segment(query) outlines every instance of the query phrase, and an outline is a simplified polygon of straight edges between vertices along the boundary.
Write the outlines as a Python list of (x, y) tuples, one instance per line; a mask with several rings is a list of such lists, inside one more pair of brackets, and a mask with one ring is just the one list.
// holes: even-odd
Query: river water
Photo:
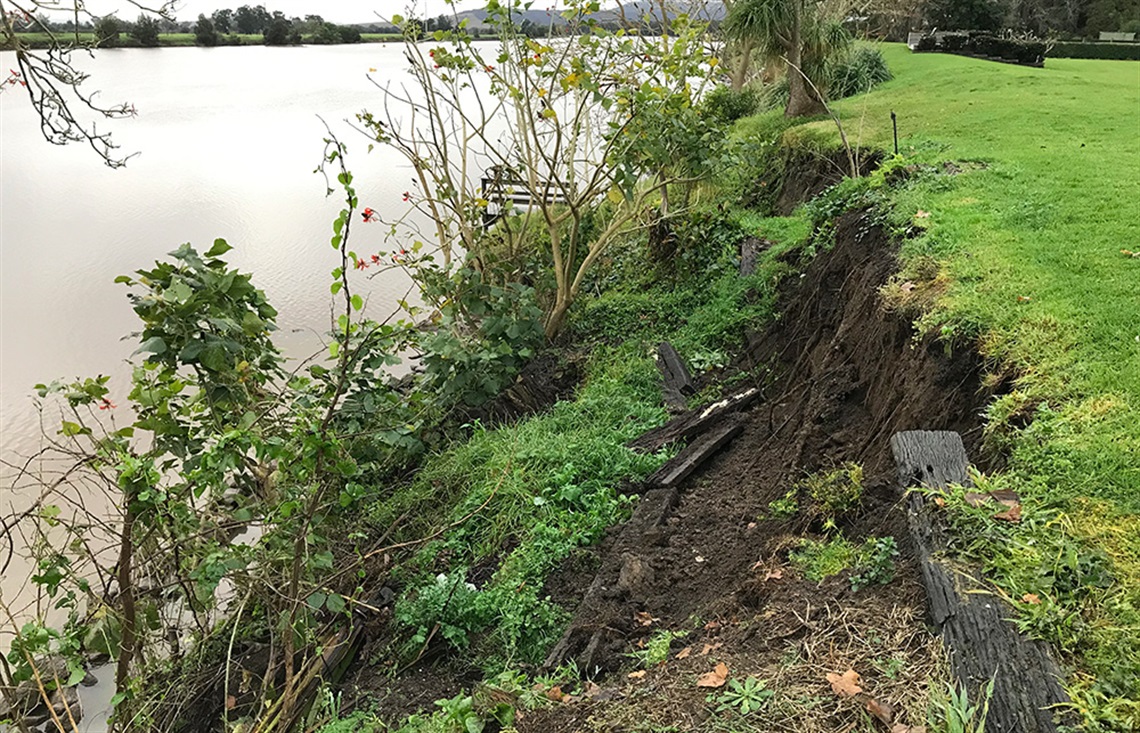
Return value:
[[(9, 464), (34, 452), (42, 443), (31, 389), (36, 382), (109, 374), (112, 402), (126, 403), (132, 339), (122, 340), (138, 326), (122, 285), (112, 284), (115, 277), (149, 265), (186, 241), (205, 251), (218, 236), (231, 243), (230, 263), (250, 272), (279, 312), (278, 344), (290, 357), (302, 358), (318, 350), (330, 323), (330, 272), (339, 262), (329, 243), (332, 221), (343, 204), (335, 197), (325, 198), (325, 179), (313, 173), (322, 156), (325, 119), (349, 147), (361, 205), (397, 215), (413, 174), (402, 158), (381, 148), (366, 154), (367, 141), (343, 122), (365, 107), (380, 108), (382, 96), (365, 74), (381, 82), (402, 77), (405, 62), (401, 45), (374, 44), (353, 46), (130, 49), (102, 51), (81, 63), (105, 103), (129, 101), (139, 110), (136, 119), (99, 123), (112, 131), (123, 152), (141, 152), (123, 169), (107, 169), (91, 151), (79, 146), (55, 147), (41, 139), (34, 113), (19, 90), (0, 93), (0, 454)], [(407, 292), (408, 281), (399, 271), (354, 285), (368, 298), (369, 315), (384, 317)], [(0, 580), (0, 596), (13, 605), (29, 571), (18, 557)], [(382, 248), (385, 227), (355, 227), (353, 244), (360, 253)], [(0, 518), (28, 504), (30, 494), (0, 481)], [(0, 68), (15, 67), (11, 53), (2, 53)], [(0, 631), (0, 649), (9, 640)]]

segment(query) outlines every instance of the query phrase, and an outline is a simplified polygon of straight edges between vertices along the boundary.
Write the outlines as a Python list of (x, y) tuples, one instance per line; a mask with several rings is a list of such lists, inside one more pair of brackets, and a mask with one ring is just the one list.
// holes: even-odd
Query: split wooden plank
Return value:
[(653, 474), (646, 479), (646, 486), (666, 488), (676, 487), (702, 464), (740, 433), (743, 429), (742, 421), (738, 416), (734, 416), (701, 435), (677, 455), (662, 466)]
[(627, 447), (645, 453), (652, 453), (671, 443), (693, 437), (732, 414), (746, 407), (761, 395), (759, 388), (751, 387), (709, 404), (688, 411), (677, 416), (659, 427), (649, 431), (626, 443)]
[[(1021, 635), (1009, 618), (1017, 613), (989, 589), (978, 573), (953, 565), (945, 556), (946, 544), (944, 530), (923, 494), (914, 491), (907, 500), (908, 522), (920, 563), (931, 618), (950, 654), (954, 678), (973, 696), (993, 678), (994, 690), (986, 723), (986, 733), (1055, 733), (1058, 729), (1054, 719), (1055, 706), (1069, 701), (1059, 682), (1061, 672), (1045, 645)], [(890, 443), (897, 464), (899, 481), (904, 489), (917, 485), (940, 489), (952, 483), (969, 485), (967, 456), (959, 434), (946, 431), (910, 431), (894, 434)]]
[(772, 246), (772, 242), (761, 238), (752, 236), (743, 240), (740, 247), (741, 251), (740, 255), (739, 272), (740, 276), (749, 276), (755, 273), (756, 268), (760, 255)]
[(663, 381), (663, 396), (665, 404), (674, 410), (683, 411), (687, 406), (687, 397), (695, 393), (691, 375), (685, 363), (673, 346), (665, 341), (658, 345), (656, 365), (662, 375)]

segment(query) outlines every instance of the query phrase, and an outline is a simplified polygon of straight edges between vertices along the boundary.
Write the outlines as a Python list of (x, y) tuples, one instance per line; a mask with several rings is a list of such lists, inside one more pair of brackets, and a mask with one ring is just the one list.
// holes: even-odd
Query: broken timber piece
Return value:
[(656, 364), (663, 377), (663, 396), (665, 404), (674, 410), (683, 411), (688, 406), (686, 397), (695, 393), (690, 372), (678, 353), (672, 345), (666, 342), (658, 344), (658, 352)]
[[(572, 657), (583, 671), (590, 669), (598, 647), (606, 633), (606, 617), (597, 615), (597, 599), (612, 592), (607, 584), (621, 585), (621, 577), (615, 578), (603, 567), (595, 576), (583, 597), (573, 619), (561, 638), (552, 648), (541, 668), (552, 671)], [(621, 529), (618, 546), (640, 547), (645, 539), (665, 522), (679, 501), (679, 493), (676, 488), (658, 488), (647, 492), (639, 502), (631, 517)]]
[(756, 267), (760, 254), (773, 245), (767, 240), (752, 236), (743, 240), (741, 247), (739, 270), (740, 276), (749, 276), (755, 273)]
[(626, 443), (627, 447), (645, 453), (653, 453), (669, 443), (690, 438), (702, 432), (728, 415), (737, 412), (753, 402), (760, 394), (759, 388), (751, 387), (710, 404), (693, 409), (679, 415), (659, 427), (649, 431)]
[(677, 456), (668, 461), (646, 479), (646, 486), (658, 488), (671, 488), (677, 486), (705, 461), (739, 434), (743, 429), (740, 418), (735, 416), (704, 433), (681, 451)]
[[(923, 494), (914, 491), (907, 500), (908, 523), (920, 563), (931, 619), (943, 638), (957, 683), (974, 699), (992, 677), (994, 686), (985, 728), (988, 733), (1056, 733), (1053, 707), (1069, 701), (1059, 683), (1060, 670), (1044, 644), (1021, 635), (1009, 618), (1017, 613), (989, 589), (979, 576), (955, 566), (945, 557), (946, 544), (942, 530)], [(903, 489), (918, 485), (941, 489), (952, 483), (968, 485), (967, 457), (959, 434), (946, 431), (908, 431), (895, 434), (890, 441)]]

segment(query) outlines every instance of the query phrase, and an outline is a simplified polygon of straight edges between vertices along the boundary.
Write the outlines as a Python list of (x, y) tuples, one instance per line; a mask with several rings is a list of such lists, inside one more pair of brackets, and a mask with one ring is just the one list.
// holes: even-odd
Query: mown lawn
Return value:
[[(1015, 391), (994, 403), (989, 416), (989, 443), (1011, 456), (1008, 467), (992, 479), (1023, 494), (1027, 518), (1019, 528), (990, 529), (989, 543), (976, 542), (971, 546), (1014, 600), (1036, 590), (1047, 596), (1045, 604), (1024, 604), (1024, 625), (1067, 651), (1078, 672), (1068, 683), (1088, 726), (1127, 730), (1140, 725), (1140, 259), (1127, 253), (1140, 248), (1140, 63), (1050, 58), (1042, 70), (939, 54), (912, 54), (899, 43), (882, 47), (895, 79), (866, 94), (837, 103), (849, 136), (888, 150), (892, 147), (890, 112), (897, 112), (901, 153), (916, 162), (978, 161), (948, 183), (944, 175), (901, 188), (891, 199), (898, 222), (923, 226), (927, 232), (903, 245), (904, 262), (927, 256), (941, 260), (947, 288), (919, 324), (944, 335), (949, 345), (978, 344), (997, 374), (1017, 375)], [(1111, 585), (1091, 568), (1104, 552), (1111, 558)], [(1059, 580), (1066, 571), (1073, 576), (1066, 585)]]

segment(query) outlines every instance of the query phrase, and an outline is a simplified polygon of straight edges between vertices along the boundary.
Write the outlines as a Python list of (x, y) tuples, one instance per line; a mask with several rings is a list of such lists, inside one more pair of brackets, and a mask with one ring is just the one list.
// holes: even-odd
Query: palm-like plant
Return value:
[(733, 74), (734, 88), (742, 86), (747, 75), (749, 60), (753, 52), (758, 52), (770, 60), (782, 60), (787, 65), (789, 100), (785, 112), (786, 116), (800, 116), (824, 113), (823, 96), (826, 90), (825, 71), (827, 60), (846, 48), (850, 42), (850, 36), (825, 5), (817, 0), (737, 0), (732, 5), (725, 20), (724, 29), (729, 38), (738, 44), (739, 62)]

